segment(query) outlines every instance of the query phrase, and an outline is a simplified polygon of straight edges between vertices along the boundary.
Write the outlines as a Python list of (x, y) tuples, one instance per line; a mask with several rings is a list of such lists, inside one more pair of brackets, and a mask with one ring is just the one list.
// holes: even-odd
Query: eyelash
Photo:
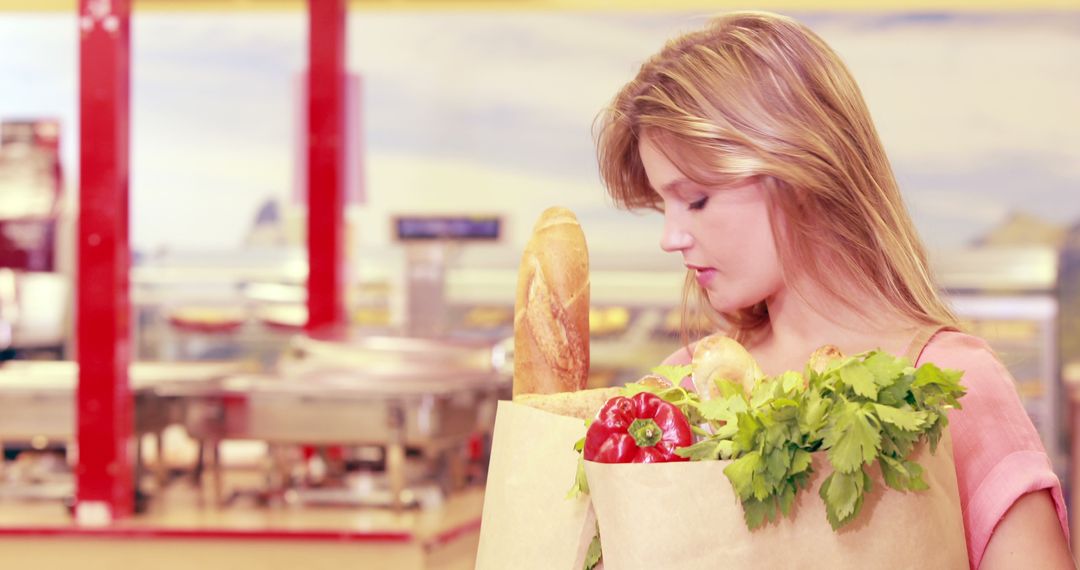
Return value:
[(703, 197), (689, 204), (688, 207), (691, 210), (700, 210), (704, 208), (708, 200), (708, 197)]

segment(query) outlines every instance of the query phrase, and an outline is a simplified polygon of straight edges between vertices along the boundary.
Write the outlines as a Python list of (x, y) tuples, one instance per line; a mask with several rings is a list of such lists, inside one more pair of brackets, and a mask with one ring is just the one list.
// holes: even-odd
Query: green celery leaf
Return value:
[(915, 380), (913, 384), (913, 388), (918, 388), (931, 385), (935, 385), (940, 387), (942, 391), (953, 396), (958, 397), (964, 394), (966, 390), (959, 382), (964, 372), (953, 370), (943, 370), (931, 363), (927, 363), (920, 366), (915, 373)]
[(885, 483), (892, 488), (901, 491), (907, 491), (910, 487), (910, 481), (911, 475), (902, 461), (886, 455), (880, 457), (880, 466)]
[(825, 498), (830, 508), (834, 512), (837, 519), (842, 520), (852, 514), (856, 503), (862, 491), (863, 474), (860, 470), (852, 473), (846, 473), (834, 472), (831, 477), (831, 483)]
[(794, 392), (799, 394), (805, 390), (806, 381), (803, 375), (794, 371), (788, 371), (781, 375), (780, 380), (784, 392), (790, 394)]
[(930, 445), (930, 449), (932, 454), (936, 453), (937, 446), (948, 423), (947, 417), (943, 414), (938, 416), (934, 422), (927, 431), (926, 434)]
[(786, 408), (788, 407), (795, 408), (799, 405), (797, 401), (789, 398), (775, 398), (769, 403), (773, 408), (778, 410), (782, 408)]
[(721, 460), (725, 460), (733, 458), (734, 454), (734, 445), (732, 441), (728, 440), (723, 440), (718, 443), (719, 452), (719, 456)]
[(746, 524), (751, 531), (761, 527), (769, 516), (770, 512), (774, 508), (771, 502), (760, 501), (751, 498), (742, 502)]
[(658, 375), (666, 379), (675, 386), (678, 386), (686, 376), (690, 376), (692, 372), (692, 365), (661, 365), (655, 367), (650, 370), (651, 373)]
[(911, 475), (908, 486), (911, 491), (923, 491), (929, 489), (929, 487), (922, 477), (923, 469), (921, 465), (912, 461), (906, 460), (903, 463), (905, 467), (910, 474)]
[(812, 463), (812, 454), (809, 452), (802, 449), (797, 449), (795, 452), (791, 462), (790, 472), (793, 474), (801, 473), (809, 469)]
[(755, 385), (750, 398), (750, 407), (755, 410), (766, 404), (774, 398), (774, 392), (776, 385), (773, 381), (764, 380)]
[(828, 451), (829, 460), (835, 469), (843, 473), (850, 473), (871, 462), (876, 458), (880, 449), (881, 437), (880, 432), (871, 425), (868, 412), (853, 402), (848, 402), (834, 410), (828, 433), (824, 439), (823, 445)]
[(753, 498), (760, 500), (765, 500), (769, 498), (773, 491), (773, 487), (766, 479), (765, 473), (755, 474), (755, 475), (752, 485)]
[(714, 381), (720, 397), (726, 399), (737, 397), (745, 401), (745, 393), (742, 385), (731, 380), (721, 378)]
[(908, 369), (908, 372), (895, 379), (894, 383), (880, 390), (877, 399), (880, 404), (897, 407), (908, 402), (908, 398), (911, 386), (915, 379), (913, 370)]
[(868, 475), (861, 470), (851, 473), (843, 473), (835, 472), (828, 477), (818, 493), (825, 502), (827, 517), (834, 530), (838, 529), (855, 518), (861, 509), (865, 493), (870, 491), (871, 482)]
[(584, 562), (584, 570), (593, 570), (602, 559), (602, 548), (598, 526), (596, 532), (590, 544)]
[(784, 488), (779, 498), (781, 512), (785, 516), (789, 515), (795, 500), (797, 489), (793, 484), (784, 485)]
[(884, 422), (898, 427), (903, 430), (910, 431), (915, 431), (925, 427), (930, 416), (929, 412), (912, 410), (906, 407), (902, 408), (891, 407), (879, 404), (873, 404), (873, 407), (879, 419)]
[(574, 484), (566, 495), (566, 499), (576, 499), (588, 495), (590, 491), (586, 475), (583, 457), (579, 456), (577, 470)]
[(875, 383), (881, 387), (887, 387), (893, 385), (897, 378), (901, 377), (909, 366), (907, 359), (897, 357), (882, 351), (875, 351), (865, 359), (864, 364), (869, 372), (873, 375)]
[(821, 393), (816, 390), (812, 390), (807, 395), (802, 405), (799, 410), (798, 419), (798, 425), (803, 434), (810, 435), (815, 434), (824, 427), (826, 418), (830, 407), (830, 402), (822, 397)]
[(913, 450), (915, 445), (922, 436), (920, 432), (914, 431), (906, 431), (894, 425), (885, 422), (883, 426), (881, 450), (883, 454), (887, 454), (897, 457), (907, 457)]
[(714, 439), (709, 438), (689, 446), (678, 448), (673, 452), (680, 457), (687, 458), (692, 461), (713, 460), (720, 459), (721, 453), (720, 443)]
[(784, 444), (792, 440), (792, 431), (789, 425), (785, 422), (777, 422), (770, 425), (766, 428), (765, 440), (767, 445), (774, 448), (782, 448)]
[(753, 484), (756, 471), (761, 460), (760, 454), (756, 452), (751, 452), (735, 460), (724, 469), (724, 473), (732, 484), (738, 496), (744, 501), (753, 496)]
[(879, 387), (874, 380), (874, 376), (866, 366), (859, 362), (854, 362), (840, 370), (841, 380), (859, 395), (872, 400), (877, 398)]
[(756, 419), (748, 412), (743, 412), (738, 414), (737, 425), (738, 430), (732, 439), (737, 449), (741, 451), (747, 451), (756, 448), (756, 437), (763, 427), (761, 422)]
[(778, 449), (774, 449), (766, 454), (766, 458), (767, 472), (770, 479), (775, 482), (779, 482), (783, 480), (791, 463), (791, 457), (789, 453), (784, 450)]
[(731, 422), (737, 419), (736, 414), (739, 412), (744, 412), (748, 410), (745, 399), (740, 396), (735, 396), (728, 398), (716, 398), (702, 402), (699, 407), (700, 413), (705, 420), (712, 421), (722, 421)]

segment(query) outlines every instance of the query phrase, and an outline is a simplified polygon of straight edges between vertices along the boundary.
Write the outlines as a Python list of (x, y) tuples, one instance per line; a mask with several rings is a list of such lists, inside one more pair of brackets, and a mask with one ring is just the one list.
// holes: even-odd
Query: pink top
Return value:
[[(968, 390), (960, 401), (963, 409), (951, 411), (949, 417), (960, 498), (971, 568), (978, 568), (989, 540), (997, 524), (1016, 501), (1028, 492), (1050, 490), (1066, 542), (1069, 538), (1068, 517), (1060, 484), (1039, 437), (1018, 396), (1013, 378), (983, 339), (956, 331), (942, 330), (934, 335), (921, 351), (917, 363), (933, 363), (939, 367), (965, 371), (961, 382)], [(690, 362), (690, 352), (681, 349), (664, 361), (669, 364), (686, 364)], [(682, 385), (688, 388), (694, 387), (687, 377)], [(915, 344), (912, 355), (919, 350)]]
[(1010, 374), (983, 340), (960, 332), (943, 331), (936, 334), (922, 351), (917, 363), (931, 362), (942, 368), (957, 369), (965, 372), (961, 382), (968, 392), (960, 401), (963, 408), (949, 413), (959, 491), (971, 568), (977, 568), (996, 525), (1018, 499), (1031, 491), (1050, 490), (1063, 532), (1069, 538), (1068, 518), (1060, 484), (1052, 468), (1039, 436), (1022, 405)]

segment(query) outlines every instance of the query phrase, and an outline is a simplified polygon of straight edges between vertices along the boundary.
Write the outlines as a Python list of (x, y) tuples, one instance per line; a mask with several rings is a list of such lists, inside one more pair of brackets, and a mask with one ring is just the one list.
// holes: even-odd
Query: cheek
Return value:
[(773, 295), (784, 283), (777, 249), (766, 210), (762, 206), (733, 209), (727, 212), (718, 228), (725, 228), (712, 236), (715, 255), (722, 265), (723, 279), (726, 285), (721, 294), (712, 299), (720, 310), (727, 312), (753, 305)]
[(725, 258), (733, 271), (749, 275), (759, 275), (763, 273), (779, 273), (777, 250), (766, 205), (756, 202), (726, 208), (710, 221), (707, 242), (712, 245), (712, 249)]
[(747, 226), (743, 228), (745, 232), (744, 255), (745, 269), (748, 275), (753, 275), (759, 285), (767, 294), (771, 294), (782, 282), (782, 272), (776, 243), (766, 208), (763, 204), (753, 212), (748, 212), (745, 218)]
[(783, 280), (781, 268), (771, 234), (767, 236), (758, 236), (745, 242), (746, 247), (739, 252), (738, 261), (733, 268), (737, 273), (732, 276), (732, 283), (736, 285), (739, 307), (746, 307), (762, 301), (776, 293), (783, 284)]

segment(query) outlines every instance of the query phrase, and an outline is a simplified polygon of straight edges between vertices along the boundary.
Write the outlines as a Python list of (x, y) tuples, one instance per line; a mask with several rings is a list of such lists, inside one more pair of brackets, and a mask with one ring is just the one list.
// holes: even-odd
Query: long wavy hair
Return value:
[[(674, 38), (642, 65), (635, 78), (623, 87), (597, 121), (596, 137), (600, 173), (614, 203), (625, 209), (661, 208), (661, 199), (649, 183), (638, 150), (644, 133), (658, 141), (671, 161), (692, 181), (709, 186), (721, 186), (754, 177), (760, 180), (765, 191), (785, 281), (795, 287), (797, 276), (810, 278), (842, 305), (866, 315), (851, 287), (882, 300), (899, 314), (924, 325), (956, 325), (957, 319), (939, 295), (920, 240), (901, 197), (897, 182), (858, 86), (840, 58), (818, 35), (789, 17), (761, 12), (735, 12), (712, 19), (705, 28)], [(737, 339), (742, 341), (769, 323), (768, 307), (763, 302), (726, 314), (711, 313)], [(683, 311), (693, 303), (711, 311), (692, 275), (687, 276)]]

